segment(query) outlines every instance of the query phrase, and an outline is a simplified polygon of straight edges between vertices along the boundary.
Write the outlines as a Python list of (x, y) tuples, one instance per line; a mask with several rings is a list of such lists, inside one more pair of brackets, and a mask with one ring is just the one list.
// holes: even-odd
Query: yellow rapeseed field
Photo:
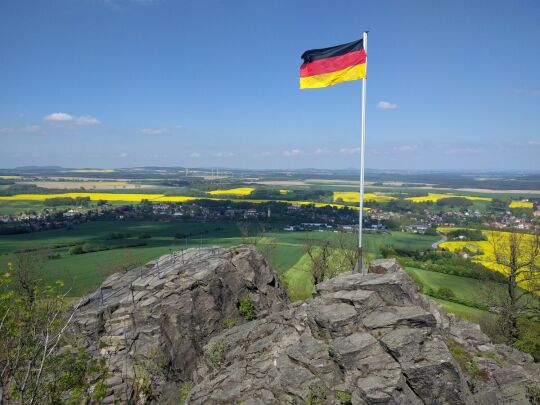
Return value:
[[(473, 256), (472, 260), (481, 264), (488, 268), (502, 273), (507, 275), (508, 269), (504, 266), (500, 265), (496, 263), (494, 251), (494, 240), (498, 241), (497, 245), (505, 246), (506, 244), (502, 238), (508, 238), (511, 233), (503, 231), (483, 231), (482, 232), (487, 238), (487, 240), (481, 241), (449, 241), (440, 244), (440, 247), (455, 252), (466, 249), (472, 252), (479, 252), (480, 254)], [(446, 233), (452, 230), (461, 229), (459, 228), (438, 228), (438, 232)], [(524, 238), (532, 240), (535, 235), (527, 234), (522, 234)], [(527, 283), (523, 283), (522, 287), (527, 288)]]
[(208, 194), (213, 195), (227, 195), (242, 196), (246, 196), (251, 194), (255, 189), (250, 187), (238, 187), (240, 188), (225, 189), (209, 191)]
[(8, 175), (6, 176), (0, 176), (0, 179), (3, 180), (15, 180), (23, 178), (20, 176), (14, 176)]
[(509, 208), (533, 208), (533, 204), (532, 202), (518, 201), (511, 201)]
[[(312, 204), (316, 207), (324, 207), (329, 206), (339, 208), (343, 208), (347, 206), (342, 204), (305, 201), (278, 200), (260, 199), (253, 199), (217, 198), (213, 197), (205, 198), (190, 196), (167, 196), (163, 194), (143, 194), (135, 193), (131, 194), (125, 193), (105, 193), (80, 192), (76, 193), (44, 194), (19, 194), (11, 196), (0, 196), (0, 201), (13, 201), (22, 200), (43, 201), (46, 199), (72, 197), (70, 198), (83, 197), (88, 197), (93, 201), (102, 200), (113, 201), (140, 202), (143, 200), (148, 200), (154, 202), (181, 202), (194, 201), (203, 199), (207, 199), (217, 201), (248, 202), (253, 203), (280, 202), (289, 204), (308, 205)], [(357, 209), (359, 208), (351, 205), (350, 209)], [(363, 209), (368, 211), (368, 208)]]
[(111, 173), (115, 171), (112, 169), (75, 169), (73, 170), (69, 170), (61, 171), (64, 173)]
[(473, 201), (477, 200), (480, 201), (491, 201), (492, 199), (488, 197), (465, 196), (465, 195), (444, 194), (432, 193), (428, 193), (428, 195), (426, 196), (409, 197), (405, 199), (408, 200), (419, 203), (422, 202), (430, 202), (428, 201), (436, 202), (441, 199), (447, 198), (451, 198), (455, 197), (464, 198)]
[(184, 202), (191, 201), (199, 199), (201, 199), (200, 197), (180, 196), (163, 196), (157, 198), (151, 201), (160, 202)]
[(5, 200), (5, 201), (24, 200), (43, 201), (46, 199), (72, 197), (70, 198), (85, 197), (89, 197), (92, 201), (99, 200), (116, 201), (139, 202), (145, 199), (152, 200), (165, 196), (162, 194), (144, 194), (110, 193), (86, 193), (82, 192), (80, 193), (71, 193), (49, 194), (19, 194), (12, 196), (0, 196), (0, 201)]
[(284, 195), (288, 194), (290, 190), (286, 189), (280, 189), (279, 192), (280, 194)]
[[(359, 202), (359, 192), (353, 191), (355, 192), (343, 191), (337, 191), (333, 193), (333, 200), (334, 202), (340, 199), (344, 202)], [(395, 199), (395, 197), (373, 193), (364, 193), (364, 201), (377, 202), (387, 202)]]

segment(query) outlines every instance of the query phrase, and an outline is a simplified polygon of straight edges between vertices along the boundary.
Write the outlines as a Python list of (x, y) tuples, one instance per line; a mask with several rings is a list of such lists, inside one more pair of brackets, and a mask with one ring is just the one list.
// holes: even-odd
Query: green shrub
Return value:
[(536, 385), (532, 386), (528, 386), (527, 388), (527, 392), (530, 400), (532, 404), (540, 404), (540, 386)]
[(77, 245), (72, 247), (69, 249), (69, 254), (71, 255), (75, 255), (84, 254), (85, 252), (82, 246), (81, 245)]
[(227, 329), (229, 329), (237, 325), (237, 320), (234, 318), (225, 318), (222, 323), (224, 328)]
[(256, 319), (257, 315), (253, 304), (249, 295), (246, 295), (241, 298), (239, 306), (239, 311), (245, 320), (249, 321), (255, 319)]
[(471, 358), (466, 364), (465, 370), (474, 381), (478, 380), (478, 378), (480, 374), (480, 372), (478, 364), (474, 358)]
[(192, 387), (191, 385), (186, 383), (187, 384), (183, 384), (180, 388), (180, 404), (185, 404), (189, 395), (191, 391)]
[(351, 405), (352, 403), (352, 398), (351, 393), (345, 391), (341, 391), (337, 390), (336, 392), (336, 396), (342, 405)]
[(455, 298), (455, 293), (450, 288), (446, 287), (442, 287), (438, 289), (438, 294), (441, 298), (449, 300), (447, 299), (450, 299)]
[(320, 385), (313, 384), (308, 388), (308, 393), (306, 399), (306, 405), (322, 405), (326, 404), (326, 391), (324, 387)]
[(205, 354), (205, 358), (207, 363), (211, 369), (219, 369), (223, 365), (227, 351), (228, 351), (229, 347), (228, 341), (224, 337), (215, 342), (212, 346)]
[(536, 362), (540, 361), (540, 322), (535, 322), (534, 320), (530, 320), (524, 317), (519, 317), (518, 321), (519, 339), (515, 342), (514, 346), (518, 349), (527, 353), (531, 354)]

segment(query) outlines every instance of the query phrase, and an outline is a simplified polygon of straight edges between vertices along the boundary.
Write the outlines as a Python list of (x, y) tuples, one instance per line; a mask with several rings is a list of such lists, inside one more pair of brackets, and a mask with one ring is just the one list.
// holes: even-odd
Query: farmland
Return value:
[(425, 196), (409, 197), (405, 199), (416, 203), (425, 202), (436, 202), (442, 199), (449, 198), (462, 198), (473, 201), (490, 201), (493, 199), (489, 197), (482, 197), (466, 195), (457, 195), (450, 193), (440, 194), (442, 193), (429, 193)]
[[(0, 196), (0, 214), (8, 214), (21, 212), (16, 210), (18, 204), (10, 205), (8, 203), (17, 202), (27, 202), (21, 204), (21, 207), (32, 207), (32, 209), (38, 209), (43, 207), (40, 203), (46, 200), (56, 198), (88, 198), (92, 201), (98, 201), (134, 203), (139, 203), (145, 200), (157, 203), (182, 202), (194, 201), (204, 199), (216, 201), (230, 201), (240, 203), (244, 202), (255, 203), (263, 203), (272, 201), (277, 202), (301, 205), (313, 205), (317, 207), (329, 207), (343, 208), (347, 205), (341, 204), (296, 200), (264, 199), (250, 199), (226, 198), (224, 193), (222, 198), (211, 197), (181, 196), (158, 194), (124, 193), (90, 192), (74, 192), (72, 193), (40, 194), (19, 194), (7, 196)], [(355, 205), (351, 209), (358, 209)], [(33, 204), (30, 202), (37, 202)], [(11, 208), (4, 210), (4, 208)]]
[(469, 278), (439, 273), (415, 268), (407, 267), (406, 272), (412, 276), (421, 286), (424, 292), (437, 291), (441, 288), (448, 288), (455, 294), (455, 298), (462, 303), (435, 298), (447, 311), (456, 313), (460, 318), (470, 320), (478, 323), (482, 317), (490, 313), (478, 307), (486, 306), (489, 295), (496, 291), (499, 293), (503, 292), (504, 286), (489, 282), (481, 281)]
[[(324, 173), (220, 170), (220, 177), (207, 169), (158, 168), (135, 168), (131, 169), (56, 169), (0, 173), (0, 215), (14, 216), (24, 212), (41, 212), (46, 208), (51, 215), (73, 210), (74, 205), (46, 205), (46, 199), (89, 197), (89, 203), (76, 212), (123, 209), (127, 206), (136, 207), (144, 201), (161, 209), (171, 204), (182, 214), (190, 214), (192, 209), (201, 212), (215, 206), (223, 211), (230, 208), (242, 210), (259, 204), (276, 203), (292, 205), (292, 215), (311, 206), (318, 208), (349, 208), (357, 211), (359, 199), (357, 174), (349, 172)], [(138, 261), (145, 261), (175, 249), (186, 248), (186, 240), (174, 236), (187, 235), (187, 247), (212, 244), (230, 246), (245, 241), (236, 224), (222, 216), (214, 225), (201, 213), (198, 220), (169, 221), (154, 215), (159, 222), (145, 219), (122, 221), (101, 221), (22, 235), (1, 236), (0, 251), (4, 263), (14, 250), (46, 246), (59, 255), (47, 263), (45, 279), (52, 280), (57, 277), (66, 278), (68, 273), (75, 281), (72, 293), (78, 295), (95, 287), (112, 269), (111, 263), (121, 260), (127, 250)], [(465, 227), (474, 218), (479, 225), (482, 215), (497, 215), (503, 217), (507, 207), (531, 219), (536, 199), (535, 178), (518, 182), (508, 179), (506, 185), (526, 188), (519, 192), (483, 189), (484, 184), (493, 187), (490, 176), (480, 177), (473, 181), (470, 177), (453, 176), (384, 174), (380, 172), (370, 179), (365, 192), (366, 212), (374, 208), (374, 217), (370, 225), (388, 227), (391, 232), (376, 232), (365, 236), (364, 245), (368, 260), (378, 257), (386, 247), (406, 251), (428, 249), (440, 237), (400, 232), (410, 223), (437, 220), (436, 224), (453, 223)], [(264, 224), (267, 229), (254, 240), (287, 285), (292, 298), (306, 298), (314, 288), (308, 270), (309, 261), (304, 248), (307, 232), (282, 232), (285, 223), (274, 222)], [(441, 246), (449, 251), (482, 251), (472, 259), (489, 267), (490, 256), (485, 241), (468, 243), (451, 241)], [(419, 268), (416, 275), (424, 277), (425, 285), (435, 286), (450, 282), (439, 274), (423, 274)], [(310, 232), (310, 236), (319, 241), (336, 239), (334, 232)], [(91, 250), (79, 256), (68, 253), (73, 246), (86, 246)], [(475, 289), (457, 287), (467, 296)], [(113, 233), (129, 235), (118, 239), (108, 238)], [(267, 211), (256, 208), (258, 218)], [(519, 217), (507, 219), (509, 226)], [(453, 301), (451, 306), (464, 305)], [(306, 216), (304, 221), (316, 222)]]
[[(164, 222), (146, 221), (120, 221), (108, 222), (104, 221), (77, 225), (71, 229), (61, 229), (23, 235), (0, 236), (0, 267), (6, 268), (7, 262), (13, 259), (13, 251), (45, 248), (57, 258), (48, 261), (41, 276), (46, 281), (50, 282), (59, 279), (72, 286), (71, 295), (77, 296), (94, 290), (106, 276), (116, 270), (112, 264), (124, 260), (128, 251), (131, 260), (141, 263), (148, 261), (174, 250), (208, 245), (229, 246), (255, 241), (258, 247), (267, 257), (273, 268), (288, 281), (294, 278), (292, 296), (298, 296), (313, 287), (303, 265), (306, 261), (304, 247), (306, 236), (321, 241), (335, 238), (336, 234), (332, 232), (280, 232), (280, 225), (276, 224), (274, 228), (256, 238), (252, 237), (247, 239), (241, 235), (237, 223)], [(414, 246), (427, 248), (438, 238), (400, 233), (394, 233), (390, 235), (366, 235), (366, 249), (372, 257), (377, 257), (380, 248), (386, 244), (396, 244), (400, 246)], [(70, 254), (70, 248), (79, 245), (87, 245), (92, 247), (108, 249), (75, 255)]]
[[(360, 199), (359, 192), (339, 191), (334, 191), (333, 194), (333, 199), (336, 203), (340, 200), (343, 202), (349, 202), (358, 203)], [(364, 201), (383, 202), (387, 202), (395, 199), (395, 197), (390, 196), (386, 195), (382, 195), (377, 193), (364, 193)]]
[(533, 208), (533, 204), (532, 202), (524, 201), (511, 201), (509, 208), (522, 208), (531, 209)]
[[(483, 231), (486, 240), (472, 241), (448, 241), (441, 244), (440, 247), (454, 252), (463, 251), (469, 252), (473, 255), (471, 260), (479, 263), (492, 270), (507, 274), (507, 268), (497, 263), (495, 252), (495, 247), (504, 251), (498, 253), (507, 256), (508, 252), (509, 240), (511, 233), (498, 231)], [(531, 243), (535, 236), (530, 234), (520, 234), (519, 238), (522, 239), (522, 244)], [(439, 231), (448, 233), (453, 228), (440, 228)], [(527, 289), (527, 282), (520, 284)], [(526, 257), (521, 260), (527, 260)], [(527, 252), (523, 252), (525, 255)]]
[(232, 196), (241, 196), (239, 197), (251, 195), (255, 189), (250, 187), (238, 187), (240, 188), (226, 189), (220, 189), (209, 191), (208, 194), (213, 195), (221, 196), (225, 195)]

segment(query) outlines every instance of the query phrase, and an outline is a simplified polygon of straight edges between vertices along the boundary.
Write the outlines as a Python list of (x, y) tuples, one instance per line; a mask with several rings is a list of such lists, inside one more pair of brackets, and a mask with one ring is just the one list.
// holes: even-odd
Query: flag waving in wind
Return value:
[(362, 39), (353, 42), (328, 48), (309, 50), (305, 52), (301, 56), (304, 62), (300, 68), (300, 88), (318, 88), (331, 86), (342, 82), (366, 78), (366, 62), (367, 56), (364, 47), (364, 40)]

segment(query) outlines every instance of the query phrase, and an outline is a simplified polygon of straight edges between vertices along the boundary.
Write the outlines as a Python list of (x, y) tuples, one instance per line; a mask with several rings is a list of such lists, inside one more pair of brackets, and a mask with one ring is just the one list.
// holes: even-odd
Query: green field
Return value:
[[(496, 283), (458, 276), (446, 274), (415, 268), (407, 267), (405, 270), (413, 279), (421, 281), (424, 292), (429, 290), (438, 291), (441, 287), (450, 288), (455, 295), (455, 299), (461, 302), (455, 302), (437, 298), (432, 298), (443, 306), (446, 311), (453, 313), (459, 318), (479, 323), (482, 318), (489, 315), (489, 312), (476, 307), (477, 305), (484, 306), (489, 301), (489, 297), (495, 293), (504, 294), (504, 286)], [(468, 305), (464, 304), (471, 303)]]
[[(269, 236), (261, 241), (261, 244), (274, 242), (276, 246), (267, 259), (275, 270), (280, 274), (288, 289), (290, 297), (294, 300), (308, 298), (314, 289), (308, 269), (309, 259), (303, 246), (307, 236), (316, 243), (326, 240), (334, 241), (334, 247), (337, 243), (338, 234), (334, 232), (280, 232)], [(389, 234), (364, 234), (364, 245), (366, 256), (369, 260), (379, 257), (381, 246), (390, 245), (400, 248), (415, 249), (429, 249), (432, 243), (438, 239), (437, 237), (397, 232)], [(355, 234), (349, 234), (352, 239)]]
[(437, 298), (432, 298), (436, 301), (443, 306), (443, 307), (447, 312), (455, 314), (459, 319), (468, 320), (476, 323), (480, 323), (483, 318), (490, 315), (490, 313), (486, 311), (476, 308)]
[(488, 297), (494, 293), (504, 293), (504, 286), (496, 283), (464, 277), (446, 274), (421, 269), (406, 267), (407, 273), (412, 274), (422, 282), (425, 290), (430, 289), (436, 291), (442, 287), (450, 288), (454, 292), (456, 300), (464, 301), (468, 301), (473, 305), (483, 305), (487, 301)]
[[(60, 229), (27, 234), (0, 236), (0, 269), (7, 269), (7, 262), (13, 261), (13, 252), (18, 250), (46, 248), (59, 258), (47, 261), (41, 277), (44, 281), (51, 282), (60, 279), (72, 288), (70, 292), (70, 296), (79, 296), (95, 289), (115, 268), (111, 265), (122, 260), (129, 250), (131, 258), (143, 263), (174, 250), (179, 250), (190, 247), (215, 245), (220, 246), (233, 246), (247, 241), (241, 237), (237, 224), (230, 222), (208, 223), (192, 222), (118, 221), (99, 221), (74, 226), (73, 229)], [(290, 232), (280, 231), (283, 225), (275, 224), (276, 231), (265, 233), (258, 241), (257, 246), (266, 256), (271, 266), (290, 283), (292, 297), (304, 297), (306, 291), (312, 291), (311, 278), (305, 271), (305, 260), (301, 262), (305, 252), (304, 245), (307, 237), (318, 243), (328, 239), (335, 240), (339, 234), (332, 232)], [(391, 234), (370, 234), (365, 236), (366, 251), (370, 257), (376, 257), (381, 246), (388, 244), (403, 247), (429, 248), (438, 237), (422, 236), (397, 232)], [(92, 246), (105, 246), (113, 249), (76, 255), (71, 255), (68, 250), (75, 244), (88, 244)], [(131, 236), (121, 239), (109, 239), (112, 233), (126, 233)], [(192, 234), (187, 239), (174, 237), (178, 233), (185, 235)], [(144, 246), (126, 248), (125, 245), (144, 243)], [(151, 238), (139, 239), (143, 234), (151, 235)]]

